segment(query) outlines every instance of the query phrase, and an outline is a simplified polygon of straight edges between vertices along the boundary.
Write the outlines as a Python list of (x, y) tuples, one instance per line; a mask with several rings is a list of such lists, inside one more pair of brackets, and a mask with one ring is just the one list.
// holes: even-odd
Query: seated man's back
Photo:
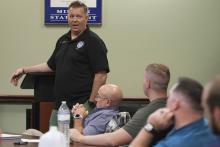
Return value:
[(176, 130), (178, 129), (173, 129), (167, 136), (167, 137), (160, 141), (155, 147), (163, 147), (167, 146), (172, 147), (194, 147), (198, 146), (202, 147), (206, 147), (207, 145), (212, 143), (212, 141), (215, 141), (215, 137), (211, 131), (209, 127), (207, 122), (203, 119), (199, 119), (199, 120), (189, 125), (183, 127), (183, 128)]

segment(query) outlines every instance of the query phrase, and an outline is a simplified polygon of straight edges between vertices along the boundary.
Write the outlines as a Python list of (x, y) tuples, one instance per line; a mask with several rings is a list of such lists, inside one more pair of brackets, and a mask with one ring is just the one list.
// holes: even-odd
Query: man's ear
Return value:
[(220, 107), (215, 107), (212, 113), (214, 113), (209, 115), (213, 115), (213, 116), (215, 119), (216, 120), (220, 123)]
[(149, 80), (147, 78), (145, 81), (145, 88), (148, 89), (149, 89), (151, 84)]
[(86, 23), (88, 23), (89, 15), (86, 15)]
[(112, 101), (113, 100), (107, 99), (107, 103), (106, 101), (107, 106), (111, 106)]
[(176, 99), (173, 99), (171, 105), (171, 109), (170, 107), (171, 111), (177, 110), (178, 109), (180, 105), (180, 101)]

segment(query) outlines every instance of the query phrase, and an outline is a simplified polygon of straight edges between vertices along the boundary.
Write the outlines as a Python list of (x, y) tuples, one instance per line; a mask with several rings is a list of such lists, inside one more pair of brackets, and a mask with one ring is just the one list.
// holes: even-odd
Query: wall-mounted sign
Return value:
[[(67, 9), (69, 5), (73, 0), (45, 0), (45, 24), (67, 24)], [(89, 17), (88, 24), (99, 24), (99, 26), (102, 22), (102, 0), (80, 0), (83, 2), (88, 6), (88, 11)]]

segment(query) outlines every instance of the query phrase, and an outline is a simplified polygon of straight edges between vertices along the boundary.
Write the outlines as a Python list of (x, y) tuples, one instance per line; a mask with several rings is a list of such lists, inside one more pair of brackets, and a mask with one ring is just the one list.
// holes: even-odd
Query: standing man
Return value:
[[(112, 146), (118, 146), (130, 143), (133, 140), (144, 125), (148, 116), (156, 110), (160, 108), (165, 107), (166, 103), (167, 95), (167, 89), (170, 78), (170, 72), (168, 67), (164, 65), (160, 64), (151, 64), (147, 66), (145, 71), (144, 78), (143, 88), (145, 95), (149, 98), (150, 102), (149, 104), (142, 108), (137, 111), (132, 118), (124, 127), (117, 130), (111, 133), (107, 133), (103, 134), (86, 136), (82, 134), (77, 130), (75, 129), (71, 129), (70, 132), (70, 136), (73, 141), (91, 145)], [(161, 134), (157, 134), (155, 138), (155, 140), (159, 139)]]
[(103, 41), (98, 35), (91, 31), (87, 25), (88, 15), (88, 11), (87, 6), (83, 3), (79, 1), (74, 1), (69, 5), (68, 10), (68, 23), (70, 27), (70, 31), (59, 38), (56, 44), (55, 50), (47, 62), (37, 65), (18, 68), (12, 76), (11, 83), (16, 86), (18, 83), (18, 81), (24, 73), (39, 72), (56, 72), (55, 76), (54, 95), (56, 99), (55, 104), (55, 109), (52, 113), (50, 123), (50, 125), (57, 125), (57, 110), (63, 100), (67, 101), (67, 105), (71, 108), (74, 104), (79, 103), (84, 103), (88, 100), (88, 104), (91, 104), (95, 102), (95, 97), (99, 88), (106, 82), (107, 76), (108, 71), (109, 73), (109, 68), (107, 56), (107, 49)]

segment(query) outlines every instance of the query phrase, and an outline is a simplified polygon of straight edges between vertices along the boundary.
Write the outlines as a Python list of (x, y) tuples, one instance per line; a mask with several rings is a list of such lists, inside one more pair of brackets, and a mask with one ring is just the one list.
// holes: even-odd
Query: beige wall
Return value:
[[(197, 79), (203, 83), (212, 75), (220, 72), (219, 64), (220, 60), (218, 56), (220, 53), (220, 0), (140, 0), (136, 1), (128, 0), (103, 0), (103, 26), (92, 29), (100, 35), (106, 43), (109, 51), (109, 58), (111, 70), (108, 82), (116, 83), (122, 86), (126, 96), (143, 96), (142, 87), (143, 72), (145, 67), (148, 63), (157, 62), (167, 64), (171, 69), (173, 83), (178, 76), (189, 76)], [(57, 38), (68, 30), (68, 26), (44, 26), (44, 0), (30, 0), (14, 1), (2, 0), (0, 3), (0, 16), (1, 20), (0, 35), (1, 44), (0, 65), (1, 68), (0, 73), (0, 94), (20, 94), (31, 93), (9, 85), (10, 76), (16, 68), (25, 65), (31, 65), (47, 61), (54, 48)]]
[[(220, 73), (219, 62), (220, 64), (220, 1), (218, 0), (119, 0), (103, 0), (103, 26), (91, 28), (100, 35), (106, 43), (109, 51), (108, 55), (111, 69), (109, 76), (108, 82), (119, 84), (123, 89), (126, 97), (143, 96), (142, 88), (143, 72), (146, 65), (153, 62), (163, 63), (169, 66), (171, 70), (171, 83), (175, 82), (177, 77), (182, 76), (189, 76), (198, 80), (204, 83), (211, 76)], [(10, 76), (16, 68), (25, 65), (30, 65), (40, 63), (46, 61), (52, 52), (57, 38), (68, 30), (68, 26), (44, 26), (44, 0), (21, 0), (17, 1), (1, 0), (0, 5), (0, 16), (1, 20), (0, 35), (0, 47), (1, 51), (0, 58), (0, 94), (31, 94), (33, 91), (21, 90), (10, 85), (9, 82)]]
[(0, 127), (4, 132), (8, 132), (21, 133), (26, 129), (26, 109), (31, 109), (31, 106), (29, 105), (17, 105), (7, 104), (9, 105), (4, 104), (0, 104)]

